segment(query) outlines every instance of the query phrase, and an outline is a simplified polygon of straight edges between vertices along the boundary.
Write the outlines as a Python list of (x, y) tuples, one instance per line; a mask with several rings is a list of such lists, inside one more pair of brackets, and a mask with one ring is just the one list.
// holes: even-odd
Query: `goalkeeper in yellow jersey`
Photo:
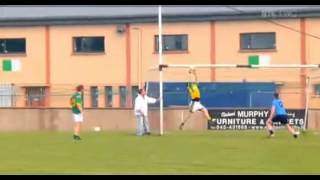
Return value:
[(209, 114), (207, 109), (200, 103), (201, 93), (199, 87), (199, 85), (196, 72), (194, 69), (190, 69), (189, 72), (191, 74), (194, 76), (194, 81), (188, 83), (188, 91), (191, 98), (191, 101), (189, 105), (189, 112), (190, 112), (186, 119), (181, 123), (179, 128), (182, 130), (184, 125), (194, 112), (200, 111), (204, 114), (207, 119), (207, 120), (211, 120), (211, 118)]

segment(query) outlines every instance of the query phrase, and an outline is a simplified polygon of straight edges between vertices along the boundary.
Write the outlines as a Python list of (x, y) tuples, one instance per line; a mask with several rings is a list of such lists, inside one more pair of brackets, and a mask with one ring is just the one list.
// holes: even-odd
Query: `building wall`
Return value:
[[(27, 40), (27, 55), (2, 55), (0, 59), (9, 58), (16, 58), (22, 60), (22, 71), (13, 73), (0, 72), (0, 83), (14, 83), (20, 88), (19, 92), (23, 95), (25, 86), (50, 85), (50, 107), (68, 107), (70, 95), (77, 84), (84, 84), (86, 88), (85, 105), (90, 108), (90, 86), (99, 86), (99, 107), (105, 107), (104, 86), (109, 85), (114, 86), (113, 107), (120, 107), (119, 86), (126, 86), (130, 81), (132, 86), (138, 85), (142, 86), (147, 81), (158, 81), (159, 75), (158, 71), (150, 71), (149, 67), (156, 67), (158, 63), (158, 55), (155, 51), (154, 37), (158, 34), (158, 24), (130, 24), (124, 33), (117, 33), (117, 25), (77, 25), (41, 27), (0, 27), (0, 38), (25, 37)], [(261, 54), (270, 56), (272, 64), (298, 64), (302, 63), (301, 55), (302, 51), (301, 41), (301, 34), (286, 29), (265, 21), (253, 20), (249, 21), (187, 22), (163, 24), (163, 34), (188, 34), (188, 52), (178, 52), (164, 53), (163, 58), (165, 63), (172, 64), (208, 64), (212, 62), (224, 64), (247, 64), (248, 55), (257, 55)], [(202, 69), (197, 71), (200, 81), (273, 81), (279, 83), (280, 90), (288, 108), (303, 108), (305, 99), (303, 79), (300, 69)], [(276, 32), (276, 49), (267, 51), (240, 51), (240, 34), (249, 32)], [(73, 36), (105, 36), (105, 53), (89, 54), (74, 54), (72, 50), (72, 40)], [(320, 43), (319, 39), (306, 36), (306, 63), (320, 64), (320, 53), (318, 49)], [(189, 76), (186, 69), (166, 69), (164, 75), (164, 81), (189, 81)], [(306, 18), (306, 32), (320, 36), (320, 19)], [(301, 30), (301, 19), (279, 20), (273, 20), (277, 22), (295, 29)], [(311, 107), (318, 107), (319, 97), (312, 95), (310, 101)], [(22, 96), (16, 104), (23, 106), (26, 98)], [(306, 71), (315, 77), (320, 75), (318, 71), (311, 71)], [(312, 83), (320, 83), (320, 78), (314, 78)], [(125, 46), (128, 41), (130, 46)]]
[[(163, 34), (188, 34), (188, 52), (171, 52), (163, 54), (163, 59), (165, 63), (170, 64), (206, 64), (210, 63), (210, 22), (205, 22), (201, 23), (163, 23)], [(158, 35), (158, 28), (157, 24), (134, 24), (130, 26), (133, 28), (139, 28), (142, 33), (141, 37), (141, 41), (142, 57), (141, 55), (142, 65), (140, 62), (140, 69), (143, 69), (141, 77), (142, 82), (148, 81), (157, 80), (159, 75), (156, 71), (148, 71), (149, 68), (158, 66), (158, 54), (155, 50), (155, 35)], [(132, 60), (132, 72), (131, 76), (133, 84), (136, 84), (138, 73), (137, 71), (139, 66), (138, 60), (139, 54), (138, 44), (139, 38), (139, 30), (132, 30), (131, 52)], [(186, 81), (187, 70), (177, 69), (166, 69), (166, 73), (164, 75), (164, 79), (170, 81)], [(199, 79), (205, 80), (209, 80), (210, 76), (210, 70), (205, 72), (199, 73)]]
[[(46, 108), (41, 109), (37, 108), (32, 109), (22, 108), (15, 109), (9, 108), (1, 108), (0, 111), (1, 114), (0, 119), (0, 132), (9, 131), (37, 131), (41, 130), (46, 131), (65, 131), (72, 132), (74, 123), (73, 125), (72, 115), (70, 109), (64, 108)], [(87, 109), (84, 115), (84, 121), (82, 125), (82, 131), (92, 131), (94, 127), (99, 126), (105, 131), (116, 130), (132, 130), (133, 133), (136, 128), (136, 120), (133, 111), (130, 109)], [(164, 132), (177, 131), (181, 122), (181, 118), (188, 113), (188, 109), (174, 108), (165, 109), (164, 122)], [(207, 130), (207, 120), (201, 113), (197, 113), (190, 118), (184, 128), (187, 130)], [(320, 129), (320, 109), (313, 109), (309, 111), (308, 122), (308, 129)], [(156, 109), (151, 109), (149, 115), (150, 123), (150, 127), (153, 133), (159, 133), (159, 111)]]
[[(26, 38), (26, 54), (14, 54), (0, 55), (1, 60), (0, 83), (13, 83), (22, 85), (35, 84), (45, 84), (46, 79), (46, 73), (45, 68), (46, 64), (45, 53), (46, 53), (45, 46), (45, 27), (26, 27), (22, 28), (16, 27), (0, 27), (0, 38)], [(22, 67), (20, 72), (2, 72), (2, 59), (20, 59)]]
[[(301, 64), (300, 59), (300, 34), (278, 26), (266, 21), (224, 21), (222, 22), (216, 22), (216, 62), (223, 64), (247, 64), (248, 56), (253, 55), (267, 55), (271, 57), (271, 64)], [(283, 92), (282, 96), (288, 107), (293, 108), (303, 107), (303, 102), (301, 102), (301, 96), (305, 96), (298, 91), (301, 86), (299, 81), (300, 75), (300, 69), (247, 69), (239, 68), (237, 69), (233, 69), (226, 71), (226, 69), (216, 69), (216, 79), (219, 81), (242, 81), (240, 80), (249, 81), (269, 81), (283, 83), (286, 85), (280, 87), (280, 92)], [(276, 50), (265, 50), (261, 51), (253, 50), (240, 50), (240, 33), (252, 33), (256, 32), (276, 32)], [(299, 30), (300, 26), (298, 18), (293, 20), (277, 20), (276, 22)], [(286, 74), (290, 74), (290, 76), (285, 76)]]
[[(75, 91), (75, 87), (79, 84), (68, 84), (64, 85), (55, 85), (51, 86), (51, 106), (54, 107), (68, 107), (70, 106), (69, 101), (71, 96)], [(94, 86), (98, 87), (98, 91), (99, 95), (98, 100), (98, 108), (102, 108), (106, 107), (105, 85), (98, 84), (98, 85), (87, 85), (87, 83), (84, 87), (84, 107), (88, 108), (93, 106), (92, 105), (91, 95), (90, 88)], [(117, 84), (116, 85), (112, 84), (105, 84), (108, 85), (114, 85), (113, 90), (114, 96), (113, 94), (112, 101), (112, 106), (115, 107), (119, 107), (120, 105), (119, 88)]]
[[(51, 84), (86, 84), (90, 85), (105, 84), (122, 84), (125, 82), (126, 66), (125, 36), (117, 34), (115, 25), (99, 25), (95, 26), (58, 26), (50, 27), (51, 55)], [(72, 48), (72, 37), (77, 36), (105, 36), (105, 53), (89, 54), (74, 54)]]

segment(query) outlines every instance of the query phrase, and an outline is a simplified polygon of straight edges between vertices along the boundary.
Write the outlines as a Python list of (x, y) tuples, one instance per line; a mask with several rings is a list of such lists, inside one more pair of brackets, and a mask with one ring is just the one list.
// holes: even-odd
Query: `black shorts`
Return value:
[(288, 116), (286, 115), (277, 115), (272, 118), (272, 122), (279, 122), (283, 125), (288, 124)]

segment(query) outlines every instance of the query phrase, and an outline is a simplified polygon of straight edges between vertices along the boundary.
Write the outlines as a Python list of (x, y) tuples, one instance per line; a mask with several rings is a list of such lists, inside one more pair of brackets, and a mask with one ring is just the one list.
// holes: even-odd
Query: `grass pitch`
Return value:
[(284, 130), (279, 130), (274, 138), (267, 138), (266, 131), (182, 131), (170, 132), (163, 136), (154, 135), (142, 137), (135, 137), (134, 131), (118, 132), (92, 132), (82, 133), (82, 142), (73, 142), (72, 133), (58, 132), (8, 133), (0, 133), (0, 174), (320, 174), (320, 135), (318, 131), (309, 131), (296, 139)]

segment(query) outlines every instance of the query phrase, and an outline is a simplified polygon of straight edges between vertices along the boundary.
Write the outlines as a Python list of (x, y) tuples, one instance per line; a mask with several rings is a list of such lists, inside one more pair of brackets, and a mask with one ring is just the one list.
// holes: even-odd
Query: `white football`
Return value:
[(97, 127), (94, 127), (94, 131), (98, 132), (102, 130), (101, 129), (98, 125)]

